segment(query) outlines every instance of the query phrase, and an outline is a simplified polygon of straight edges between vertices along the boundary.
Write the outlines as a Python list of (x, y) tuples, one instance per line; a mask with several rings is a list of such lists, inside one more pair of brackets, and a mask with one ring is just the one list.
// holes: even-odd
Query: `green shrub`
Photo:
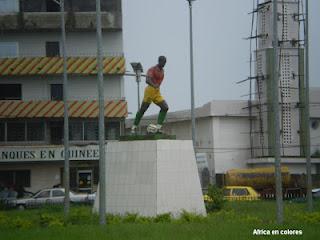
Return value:
[(118, 224), (122, 222), (122, 219), (120, 215), (107, 214), (106, 219), (107, 224)]
[(4, 213), (0, 212), (0, 227), (6, 226), (5, 225), (9, 220), (9, 219)]
[(160, 214), (156, 216), (153, 220), (153, 222), (158, 223), (170, 223), (172, 221), (172, 217), (171, 213), (163, 213), (165, 214)]
[(41, 213), (40, 216), (39, 223), (41, 227), (46, 227), (63, 226), (64, 224), (64, 222), (62, 218), (58, 216), (53, 216), (55, 215), (45, 213)]
[(207, 218), (201, 215), (200, 215), (193, 213), (188, 212), (184, 210), (183, 210), (181, 214), (179, 219), (176, 221), (179, 223), (189, 223), (198, 222), (202, 222), (206, 221)]
[(243, 215), (245, 216), (241, 216), (241, 222), (251, 224), (261, 224), (262, 222), (263, 221), (259, 218), (255, 216), (247, 215)]
[(146, 224), (152, 223), (154, 222), (154, 218), (150, 217), (147, 217), (142, 216), (138, 217), (136, 221), (137, 223)]
[(137, 213), (127, 213), (123, 218), (123, 223), (136, 223), (139, 216)]
[(88, 209), (83, 207), (78, 207), (80, 208), (73, 209), (73, 211), (71, 211), (67, 219), (67, 222), (68, 224), (77, 225), (92, 224), (93, 222), (94, 216)]
[(7, 208), (7, 206), (4, 201), (0, 200), (0, 210), (6, 210)]
[(8, 222), (9, 223), (9, 227), (11, 228), (18, 229), (26, 229), (30, 228), (34, 226), (33, 222), (29, 220), (23, 219), (19, 217), (18, 217), (14, 219), (13, 219)]
[(313, 212), (311, 213), (304, 213), (294, 214), (294, 217), (300, 222), (302, 222), (310, 224), (320, 224), (320, 212)]
[(217, 187), (218, 186), (209, 185), (207, 194), (210, 198), (210, 200), (205, 202), (207, 212), (217, 211), (222, 209), (224, 205), (225, 201), (223, 197), (223, 190)]

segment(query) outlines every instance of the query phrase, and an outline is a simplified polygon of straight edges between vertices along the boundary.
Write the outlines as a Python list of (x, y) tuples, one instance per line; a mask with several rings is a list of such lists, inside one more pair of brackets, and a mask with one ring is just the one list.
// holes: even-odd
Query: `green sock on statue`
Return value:
[(139, 112), (137, 112), (134, 123), (134, 125), (138, 126), (142, 117), (144, 117), (142, 116), (144, 115)]
[(162, 125), (165, 119), (167, 112), (164, 112), (160, 111), (158, 117), (158, 121), (156, 122), (160, 125)]

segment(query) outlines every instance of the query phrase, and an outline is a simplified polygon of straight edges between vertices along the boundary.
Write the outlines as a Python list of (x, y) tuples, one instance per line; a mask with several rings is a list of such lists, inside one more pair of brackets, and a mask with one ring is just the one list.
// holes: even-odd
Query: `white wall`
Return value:
[(213, 121), (214, 147), (214, 158), (216, 170), (216, 173), (224, 173), (228, 170), (236, 168), (247, 168), (246, 160), (250, 158), (250, 153), (249, 128), (249, 122), (247, 117), (216, 117)]
[[(50, 100), (50, 84), (62, 84), (62, 76), (58, 76), (54, 77), (50, 76), (39, 76), (31, 77), (27, 77), (3, 78), (0, 82), (2, 84), (8, 83), (13, 84), (22, 84), (22, 100), (26, 101), (31, 100)], [(97, 91), (97, 80), (95, 76), (86, 77), (76, 76), (69, 76), (69, 100), (90, 100), (97, 99), (98, 94)], [(124, 98), (124, 82), (123, 77), (117, 76), (108, 76), (108, 75), (104, 77), (104, 89), (105, 99), (120, 99)]]
[[(211, 174), (225, 173), (227, 170), (235, 168), (247, 168), (246, 160), (250, 158), (250, 154), (249, 128), (249, 122), (247, 117), (208, 117), (206, 118), (197, 119), (196, 131), (198, 146), (197, 152), (203, 152), (207, 154), (209, 169)], [(177, 139), (182, 140), (191, 139), (191, 125), (190, 121), (181, 121), (183, 122), (166, 123), (165, 127), (165, 131), (172, 135), (176, 135)]]
[(196, 121), (196, 132), (197, 152), (200, 153), (206, 153), (207, 160), (208, 162), (208, 166), (210, 173), (212, 176), (216, 173), (216, 169), (214, 155), (214, 149), (213, 132), (214, 134), (213, 125), (213, 118), (211, 117), (204, 117), (206, 118), (201, 118), (197, 120)]
[(191, 125), (190, 121), (183, 121), (179, 122), (165, 123), (164, 127), (164, 131), (172, 135), (176, 135), (177, 139), (182, 140), (190, 140), (191, 138)]
[[(48, 32), (44, 33), (9, 33), (1, 35), (1, 42), (18, 42), (19, 48), (19, 52), (20, 56), (45, 56), (45, 45), (46, 41), (60, 41), (61, 37), (60, 32)], [(66, 39), (66, 43), (67, 55), (72, 56), (95, 56), (97, 51), (96, 42), (96, 32), (74, 32), (72, 33), (67, 33)], [(103, 35), (103, 49), (105, 53), (109, 53), (114, 54), (114, 53), (123, 54), (123, 45), (122, 32), (104, 32)]]

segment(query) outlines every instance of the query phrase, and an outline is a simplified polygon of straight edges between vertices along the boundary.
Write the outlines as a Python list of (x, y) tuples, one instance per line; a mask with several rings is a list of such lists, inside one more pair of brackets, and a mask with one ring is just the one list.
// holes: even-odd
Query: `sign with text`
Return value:
[[(4, 147), (0, 148), (0, 162), (26, 161), (55, 161), (64, 160), (64, 147), (60, 147), (32, 146), (19, 146), (14, 147)], [(69, 148), (69, 160), (99, 160), (99, 149), (98, 145), (91, 145), (87, 146), (73, 146)]]

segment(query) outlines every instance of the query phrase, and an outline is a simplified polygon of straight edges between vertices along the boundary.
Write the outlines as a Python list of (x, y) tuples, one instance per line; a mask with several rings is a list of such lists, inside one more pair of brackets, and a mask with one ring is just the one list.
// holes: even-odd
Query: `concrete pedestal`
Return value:
[[(142, 216), (155, 216), (159, 214), (171, 212), (173, 216), (177, 216), (184, 210), (195, 213), (204, 215), (206, 214), (195, 157), (191, 141), (171, 140), (157, 140), (155, 141), (132, 141), (108, 143), (107, 147), (106, 162), (106, 195), (106, 207), (107, 213), (118, 214), (123, 215), (127, 213), (137, 213)], [(99, 203), (99, 191), (94, 204), (94, 211), (98, 213)]]

